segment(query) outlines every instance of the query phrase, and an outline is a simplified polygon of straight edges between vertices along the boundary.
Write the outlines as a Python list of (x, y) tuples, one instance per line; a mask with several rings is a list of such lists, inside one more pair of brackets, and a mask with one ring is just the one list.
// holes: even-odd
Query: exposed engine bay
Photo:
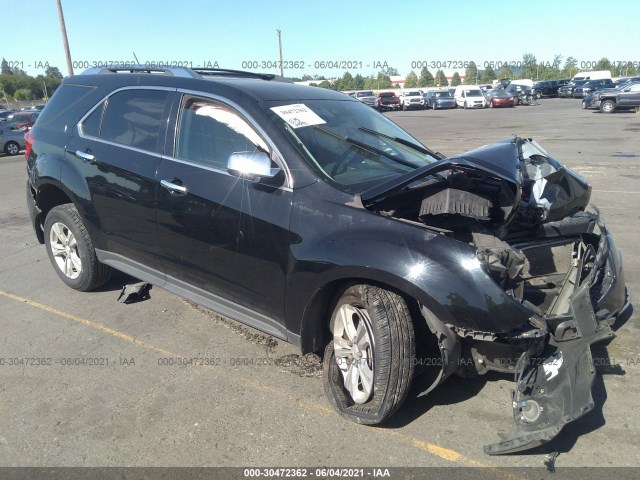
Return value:
[[(514, 298), (533, 306), (543, 314), (560, 314), (568, 312), (565, 284), (577, 285), (592, 269), (601, 234), (597, 221), (597, 213), (585, 211), (590, 198), (591, 188), (587, 182), (548, 156), (542, 148), (531, 140), (514, 139), (512, 145), (498, 144), (501, 149), (507, 146), (518, 147), (520, 159), (510, 178), (466, 165), (452, 165), (418, 184), (412, 184), (377, 203), (375, 207), (381, 214), (413, 222), (418, 222), (441, 233), (476, 247), (479, 261), (489, 269), (493, 278)], [(487, 152), (480, 149), (465, 155), (467, 159), (481, 153), (485, 156)], [(496, 146), (487, 146), (487, 151), (493, 150)], [(479, 166), (482, 159), (477, 157)]]

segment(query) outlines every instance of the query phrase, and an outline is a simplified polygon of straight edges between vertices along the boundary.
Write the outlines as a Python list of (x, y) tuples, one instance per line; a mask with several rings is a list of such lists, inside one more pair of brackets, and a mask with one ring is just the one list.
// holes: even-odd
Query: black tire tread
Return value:
[[(58, 215), (62, 217), (61, 219), (71, 223), (78, 233), (76, 241), (83, 241), (85, 252), (87, 258), (82, 264), (83, 274), (87, 272), (78, 284), (71, 284), (61, 276), (62, 280), (71, 287), (79, 291), (90, 291), (98, 288), (107, 283), (111, 276), (112, 270), (109, 266), (101, 263), (97, 258), (95, 250), (90, 236), (74, 204), (63, 204), (55, 207), (50, 210), (47, 216), (47, 220)], [(60, 275), (59, 269), (54, 265), (54, 269)], [(45, 237), (48, 244), (48, 235), (45, 231)], [(70, 229), (72, 225), (68, 225)]]
[[(328, 362), (334, 362), (332, 342), (328, 345), (325, 360), (324, 387), (330, 402), (344, 417), (361, 424), (373, 425), (382, 422), (395, 413), (405, 400), (411, 387), (415, 362), (415, 336), (410, 311), (405, 301), (400, 295), (382, 288), (365, 284), (359, 284), (348, 288), (336, 303), (350, 297), (361, 299), (369, 311), (374, 330), (375, 354), (376, 363), (374, 375), (375, 391), (370, 401), (364, 404), (350, 406), (348, 413), (340, 410), (338, 404), (339, 400), (331, 392), (330, 384), (331, 380), (328, 374)], [(358, 416), (358, 412), (369, 413), (371, 409), (370, 402), (375, 402), (380, 405), (378, 413), (374, 418)]]

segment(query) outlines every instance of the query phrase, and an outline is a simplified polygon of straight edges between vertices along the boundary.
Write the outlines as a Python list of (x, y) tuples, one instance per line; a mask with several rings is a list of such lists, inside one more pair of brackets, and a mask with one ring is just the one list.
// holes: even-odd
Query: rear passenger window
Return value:
[(254, 152), (259, 149), (268, 153), (268, 147), (264, 141), (249, 124), (237, 112), (227, 105), (208, 99), (189, 96), (185, 96), (181, 104), (178, 120), (178, 132), (176, 137), (175, 158), (184, 160), (221, 170), (226, 170), (229, 156), (235, 152)]
[(162, 119), (169, 92), (161, 90), (124, 90), (113, 95), (107, 100), (106, 111), (104, 112), (100, 134), (101, 139), (140, 149), (154, 152), (158, 151), (158, 141)]

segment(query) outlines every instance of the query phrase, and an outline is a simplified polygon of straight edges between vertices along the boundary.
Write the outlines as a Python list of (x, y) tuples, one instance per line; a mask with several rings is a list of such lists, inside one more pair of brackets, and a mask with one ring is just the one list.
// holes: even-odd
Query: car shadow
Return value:
[(487, 374), (471, 378), (465, 378), (453, 375), (427, 395), (419, 396), (419, 394), (431, 383), (425, 379), (418, 385), (414, 385), (401, 409), (388, 420), (380, 424), (381, 427), (394, 429), (403, 427), (413, 422), (436, 406), (456, 404), (474, 397), (483, 389), (487, 382), (508, 378), (513, 380), (513, 375), (494, 372), (488, 372)]

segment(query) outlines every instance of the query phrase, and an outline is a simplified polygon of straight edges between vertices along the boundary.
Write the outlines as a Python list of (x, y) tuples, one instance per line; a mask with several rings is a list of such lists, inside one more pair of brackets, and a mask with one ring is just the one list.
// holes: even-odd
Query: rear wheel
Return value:
[(70, 204), (55, 206), (47, 215), (44, 225), (44, 232), (46, 248), (54, 269), (63, 282), (70, 287), (80, 291), (90, 291), (103, 285), (109, 280), (111, 273), (111, 268), (98, 261), (91, 239), (74, 205)]
[(615, 111), (616, 105), (614, 101), (612, 100), (603, 100), (600, 106), (600, 111), (604, 113), (612, 113)]
[(332, 406), (342, 415), (357, 423), (373, 425), (381, 422), (390, 417), (404, 401), (411, 385), (415, 363), (415, 335), (411, 318), (406, 302), (397, 294), (375, 286), (361, 284), (350, 287), (337, 300), (330, 322), (331, 340), (325, 350), (323, 375), (325, 392)]
[(20, 152), (20, 147), (18, 143), (14, 141), (10, 141), (5, 144), (4, 150), (7, 155), (16, 155)]

